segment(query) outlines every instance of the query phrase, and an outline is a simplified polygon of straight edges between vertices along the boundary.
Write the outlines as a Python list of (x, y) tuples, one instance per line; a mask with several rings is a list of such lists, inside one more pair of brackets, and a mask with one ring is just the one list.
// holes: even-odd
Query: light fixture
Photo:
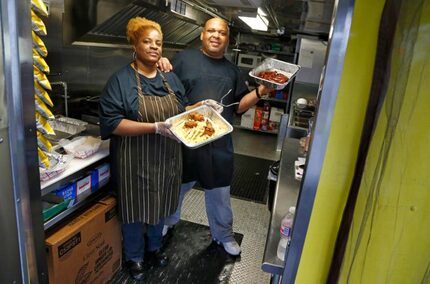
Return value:
[(261, 8), (257, 8), (257, 13), (255, 16), (243, 15), (239, 15), (238, 17), (250, 27), (254, 30), (265, 31), (269, 30), (268, 29), (268, 19), (265, 17), (267, 16)]

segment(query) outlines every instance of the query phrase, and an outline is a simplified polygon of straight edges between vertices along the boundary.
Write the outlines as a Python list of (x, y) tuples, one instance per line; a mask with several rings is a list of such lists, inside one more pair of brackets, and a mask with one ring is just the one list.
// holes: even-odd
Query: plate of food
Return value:
[(186, 146), (192, 149), (200, 147), (216, 140), (233, 131), (233, 127), (217, 112), (209, 106), (203, 105), (170, 118), (165, 121), (172, 125), (170, 129), (175, 136)]
[(280, 90), (284, 89), (287, 84), (294, 78), (301, 67), (297, 65), (289, 63), (279, 60), (271, 58), (266, 58), (260, 65), (250, 71), (249, 75), (255, 79), (256, 83), (264, 85), (272, 89)]

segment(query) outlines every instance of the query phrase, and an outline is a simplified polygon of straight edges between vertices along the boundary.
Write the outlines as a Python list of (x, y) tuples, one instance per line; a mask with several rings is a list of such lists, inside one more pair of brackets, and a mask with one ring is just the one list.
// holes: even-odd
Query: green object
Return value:
[(63, 211), (67, 208), (69, 204), (71, 199), (67, 199), (65, 200), (64, 200), (60, 203), (51, 203), (46, 201), (42, 201), (43, 205), (43, 220), (44, 222), (59, 214), (59, 213)]
[(282, 44), (278, 43), (272, 43), (271, 45), (271, 49), (274, 51), (282, 51)]

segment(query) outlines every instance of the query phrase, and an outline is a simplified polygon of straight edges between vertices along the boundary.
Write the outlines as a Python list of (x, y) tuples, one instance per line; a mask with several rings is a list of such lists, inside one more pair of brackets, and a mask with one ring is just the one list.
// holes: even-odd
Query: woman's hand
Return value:
[(155, 122), (155, 133), (166, 137), (176, 141), (179, 142), (180, 142), (174, 134), (170, 131), (171, 124), (167, 122)]
[(169, 60), (165, 57), (161, 57), (157, 63), (157, 67), (163, 72), (170, 72), (173, 68), (173, 67)]

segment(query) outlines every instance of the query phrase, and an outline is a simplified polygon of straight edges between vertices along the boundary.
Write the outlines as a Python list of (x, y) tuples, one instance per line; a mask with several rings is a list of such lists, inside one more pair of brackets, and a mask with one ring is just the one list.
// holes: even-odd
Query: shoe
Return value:
[(241, 254), (241, 249), (239, 245), (236, 241), (232, 241), (230, 242), (226, 242), (222, 243), (223, 246), (225, 251), (229, 254), (233, 256), (237, 256)]
[(162, 237), (165, 237), (166, 236), (168, 232), (171, 227), (167, 225), (164, 225), (162, 232)]
[(228, 254), (233, 256), (237, 256), (241, 254), (241, 249), (239, 245), (236, 241), (224, 242), (223, 243), (215, 239), (213, 239), (218, 245), (222, 245), (224, 249)]
[(169, 261), (168, 257), (161, 253), (160, 250), (155, 250), (157, 251), (147, 251), (145, 254), (145, 258), (148, 262), (150, 264), (157, 267), (164, 267), (168, 265)]
[(129, 272), (133, 279), (140, 281), (144, 279), (144, 267), (143, 262), (126, 261), (126, 267), (128, 268)]

